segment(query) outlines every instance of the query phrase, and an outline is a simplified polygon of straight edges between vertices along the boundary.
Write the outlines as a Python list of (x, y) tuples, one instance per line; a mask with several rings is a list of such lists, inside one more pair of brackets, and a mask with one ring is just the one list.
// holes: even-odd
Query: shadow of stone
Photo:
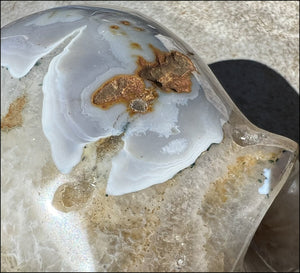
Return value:
[(299, 143), (299, 95), (282, 76), (267, 66), (257, 62), (248, 60), (229, 60), (214, 63), (209, 66), (233, 101), (239, 108), (242, 112), (252, 123), (261, 128), (274, 133), (285, 136)]

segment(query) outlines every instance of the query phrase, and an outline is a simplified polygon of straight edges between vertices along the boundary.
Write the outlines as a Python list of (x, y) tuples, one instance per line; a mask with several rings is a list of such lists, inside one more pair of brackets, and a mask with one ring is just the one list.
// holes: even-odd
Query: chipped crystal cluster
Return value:
[(4, 270), (11, 271), (223, 271), (239, 269), (250, 241), (260, 221), (290, 174), (297, 155), (297, 144), (287, 139), (261, 130), (249, 123), (232, 102), (214, 76), (193, 50), (176, 36), (148, 18), (134, 12), (105, 8), (70, 6), (36, 13), (1, 28), (1, 62), (2, 66), (1, 117), (2, 178), (1, 183), (2, 243), (1, 247)]

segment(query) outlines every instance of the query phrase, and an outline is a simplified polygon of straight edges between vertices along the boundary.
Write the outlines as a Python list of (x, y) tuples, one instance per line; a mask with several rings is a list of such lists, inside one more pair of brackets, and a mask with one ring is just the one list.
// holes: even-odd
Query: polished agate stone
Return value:
[[(164, 182), (172, 177), (179, 171), (193, 163), (199, 155), (213, 143), (220, 143), (223, 137), (222, 125), (227, 117), (223, 117), (206, 99), (196, 69), (188, 56), (194, 53), (185, 49), (180, 51), (180, 42), (177, 42), (160, 27), (141, 18), (124, 12), (101, 9), (96, 11), (90, 8), (71, 7), (54, 10), (31, 16), (10, 26), (4, 27), (2, 31), (2, 65), (7, 66), (11, 74), (16, 77), (21, 77), (27, 74), (37, 61), (57, 47), (67, 38), (71, 37), (61, 53), (56, 55), (51, 61), (43, 81), (43, 105), (42, 122), (44, 134), (50, 142), (53, 161), (61, 173), (69, 173), (80, 162), (85, 145), (111, 136), (123, 135), (124, 147), (114, 159), (108, 180), (107, 194), (118, 195), (140, 190), (155, 184)], [(142, 112), (131, 106), (140, 102), (147, 108)], [(153, 87), (145, 87), (152, 83)]]
[(289, 139), (261, 130), (249, 122), (235, 106), (209, 69), (192, 49), (176, 36), (152, 20), (134, 12), (114, 9), (77, 6), (69, 6), (36, 13), (1, 28), (1, 87), (2, 221), (2, 255), (5, 270), (36, 271), (223, 271), (240, 270), (249, 244), (261, 220), (290, 175), (298, 153), (297, 144)]

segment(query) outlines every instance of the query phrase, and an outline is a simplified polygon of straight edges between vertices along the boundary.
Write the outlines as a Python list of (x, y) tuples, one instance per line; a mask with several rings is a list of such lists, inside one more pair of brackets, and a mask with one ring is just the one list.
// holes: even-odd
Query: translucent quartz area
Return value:
[[(108, 182), (115, 163), (123, 156), (125, 143), (128, 149), (134, 149), (137, 157), (139, 149), (146, 149), (148, 158), (156, 158), (150, 146), (145, 146), (136, 139), (127, 142), (127, 136), (120, 134), (82, 144), (79, 162), (67, 173), (61, 173), (52, 157), (51, 146), (43, 130), (42, 118), (44, 113), (45, 77), (52, 64), (74, 37), (70, 36), (37, 62), (23, 78), (13, 78), (5, 66), (1, 70), (1, 148), (1, 271), (156, 271), (232, 271), (241, 269), (246, 251), (261, 220), (288, 178), (297, 156), (298, 147), (293, 141), (261, 130), (249, 123), (234, 105), (208, 68), (196, 55), (191, 58), (200, 73), (193, 76), (202, 87), (197, 89), (198, 95), (187, 104), (178, 106), (185, 115), (180, 116), (186, 128), (198, 130), (209, 119), (217, 124), (216, 128), (221, 128), (219, 143), (207, 142), (203, 152), (173, 176), (165, 182), (122, 195), (107, 195)], [(185, 141), (180, 138), (163, 144), (162, 155), (171, 151), (175, 154), (182, 152), (179, 148), (185, 145)], [(176, 39), (176, 48), (185, 52), (188, 47), (167, 31), (165, 34)], [(64, 22), (73, 24), (72, 20), (81, 20), (82, 13), (75, 12)], [(173, 49), (171, 41), (160, 36), (160, 40)], [(34, 22), (43, 26), (44, 22), (40, 17)], [(184, 112), (186, 105), (191, 106), (192, 112)], [(161, 173), (158, 168), (152, 177), (159, 177)], [(19, 65), (24, 63), (22, 59), (14, 59)], [(145, 144), (152, 134), (145, 134)], [(20, 72), (16, 70), (12, 76), (18, 76)], [(147, 114), (140, 120), (146, 122)], [(66, 35), (62, 27), (61, 34)], [(125, 173), (115, 173), (120, 176)]]

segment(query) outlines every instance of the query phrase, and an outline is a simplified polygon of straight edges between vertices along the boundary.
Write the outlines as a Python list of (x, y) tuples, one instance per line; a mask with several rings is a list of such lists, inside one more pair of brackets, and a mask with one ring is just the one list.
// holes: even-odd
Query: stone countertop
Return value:
[(116, 7), (124, 7), (132, 9), (144, 14), (160, 23), (186, 41), (199, 55), (207, 64), (223, 60), (234, 59), (247, 59), (260, 62), (275, 70), (285, 78), (298, 93), (299, 91), (299, 1), (293, 1), (232, 1), (151, 1), (1, 1), (1, 26), (32, 13), (59, 6), (72, 5), (84, 5), (95, 6), (112, 5)]

